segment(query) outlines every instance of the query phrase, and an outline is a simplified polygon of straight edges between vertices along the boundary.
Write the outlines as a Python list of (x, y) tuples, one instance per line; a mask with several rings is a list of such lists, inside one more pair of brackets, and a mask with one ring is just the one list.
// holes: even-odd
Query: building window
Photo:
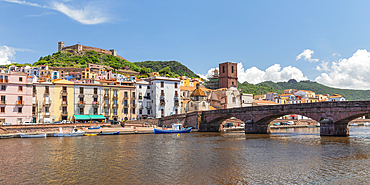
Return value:
[(94, 88), (94, 94), (98, 94), (98, 89), (96, 88)]
[(94, 111), (94, 115), (97, 115), (98, 113), (98, 108), (94, 108), (93, 113)]
[(164, 86), (164, 82), (162, 80), (161, 85), (162, 89)]
[(49, 86), (45, 86), (45, 93), (49, 93)]
[(5, 107), (1, 107), (1, 109), (0, 107), (1, 111), (0, 109), (1, 113), (5, 113)]
[(147, 89), (150, 89), (150, 85), (149, 86), (148, 84)]
[(151, 99), (150, 94), (151, 93), (147, 93), (147, 99), (150, 100)]
[(1, 96), (1, 104), (5, 104), (5, 96)]
[(132, 106), (133, 106), (137, 105), (135, 104), (135, 100), (132, 100)]
[(177, 88), (177, 83), (175, 83), (175, 88)]
[(128, 105), (128, 101), (126, 100), (124, 100), (124, 106), (127, 107)]
[(137, 97), (135, 96), (135, 92), (132, 92), (132, 98), (133, 98)]
[(80, 115), (83, 115), (84, 113), (84, 108), (80, 108)]
[(22, 122), (22, 118), (18, 118), (17, 120), (18, 124), (21, 124)]
[(23, 91), (23, 86), (19, 86), (18, 89), (18, 91)]
[(142, 115), (142, 109), (139, 109), (139, 114)]
[(117, 90), (115, 90), (113, 91), (114, 97), (117, 97)]
[(178, 109), (175, 109), (175, 114), (178, 114)]
[(149, 108), (147, 111), (148, 116), (149, 115), (150, 115), (151, 112)]
[(109, 100), (107, 98), (105, 101), (105, 106), (108, 106), (109, 104)]
[(107, 88), (105, 91), (105, 95), (108, 96), (109, 94), (109, 90)]
[(143, 86), (139, 85), (139, 89), (143, 88), (141, 87)]
[(45, 107), (45, 113), (49, 113), (49, 107)]
[(124, 98), (128, 98), (128, 92), (124, 92)]
[(62, 112), (63, 114), (67, 114), (67, 107), (65, 106), (62, 107)]
[(109, 109), (107, 108), (105, 108), (105, 115), (108, 115), (109, 113)]
[(178, 91), (175, 91), (175, 97), (178, 97)]
[(124, 114), (128, 114), (128, 108), (124, 108)]
[(6, 86), (4, 85), (2, 85), (1, 88), (2, 91), (5, 91), (6, 90)]
[(135, 108), (132, 108), (132, 114), (135, 114)]
[(225, 66), (221, 66), (223, 67), (223, 73), (225, 73)]
[(117, 115), (117, 109), (113, 109), (113, 115)]
[(22, 96), (18, 96), (18, 104), (22, 104), (23, 97)]
[(231, 70), (233, 74), (234, 71), (234, 66), (231, 66)]
[(23, 78), (22, 80), (22, 77), (19, 77), (19, 82), (22, 82)]
[(67, 88), (68, 87), (64, 86), (62, 88), (63, 93), (67, 93)]
[(142, 99), (142, 92), (139, 92), (139, 99)]
[(18, 113), (22, 113), (22, 107), (18, 107)]
[(83, 94), (84, 92), (84, 88), (82, 87), (80, 87), (80, 94)]
[(164, 109), (161, 109), (161, 115), (164, 116)]
[(117, 99), (114, 99), (113, 101), (113, 105), (116, 106), (117, 106)]
[(237, 102), (236, 101), (236, 98), (234, 96), (232, 99), (233, 103)]

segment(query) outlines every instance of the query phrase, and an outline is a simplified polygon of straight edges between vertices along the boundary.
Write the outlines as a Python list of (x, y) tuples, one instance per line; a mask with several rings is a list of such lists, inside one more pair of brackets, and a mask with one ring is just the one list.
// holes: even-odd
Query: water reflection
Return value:
[(0, 163), (2, 167), (0, 173), (0, 184), (23, 184), (27, 183), (38, 184), (239, 184), (255, 183), (271, 184), (342, 183), (364, 184), (369, 173), (370, 165), (369, 158), (370, 128), (364, 127), (350, 127), (350, 137), (320, 137), (318, 128), (273, 130), (271, 134), (256, 135), (252, 134), (247, 135), (242, 132), (226, 133), (201, 133), (181, 134), (180, 138), (175, 135), (127, 135), (100, 137), (92, 137), (29, 139), (14, 139), (0, 140)]

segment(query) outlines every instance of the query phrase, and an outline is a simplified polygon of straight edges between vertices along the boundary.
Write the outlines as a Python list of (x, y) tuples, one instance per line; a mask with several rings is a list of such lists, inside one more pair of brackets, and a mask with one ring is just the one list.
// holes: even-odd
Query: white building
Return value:
[(137, 81), (135, 84), (136, 89), (137, 109), (137, 118), (141, 118), (154, 117), (153, 113), (152, 100), (152, 92), (151, 83), (148, 81)]
[(344, 97), (342, 95), (336, 94), (331, 95), (333, 96), (329, 96), (328, 101), (346, 101)]
[(175, 114), (180, 114), (180, 79), (175, 78), (171, 78), (155, 76), (150, 78), (149, 79), (152, 91), (152, 95), (151, 100), (152, 98), (153, 112), (154, 117), (159, 118), (172, 115)]

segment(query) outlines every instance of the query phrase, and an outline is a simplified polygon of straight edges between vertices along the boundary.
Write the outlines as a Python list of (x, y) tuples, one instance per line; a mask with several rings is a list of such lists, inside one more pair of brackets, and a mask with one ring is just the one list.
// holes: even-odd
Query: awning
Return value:
[(90, 119), (89, 115), (74, 115), (76, 121), (77, 120), (90, 120)]
[(100, 120), (104, 119), (105, 120), (106, 119), (105, 116), (101, 115), (89, 115), (89, 117), (93, 120)]

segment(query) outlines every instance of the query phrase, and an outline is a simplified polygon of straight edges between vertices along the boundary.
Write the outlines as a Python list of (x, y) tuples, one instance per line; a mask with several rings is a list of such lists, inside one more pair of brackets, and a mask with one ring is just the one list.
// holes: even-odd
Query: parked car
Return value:
[(239, 125), (242, 127), (245, 127), (245, 123), (243, 123)]
[(120, 123), (118, 121), (114, 120), (109, 120), (110, 124), (113, 125), (118, 125)]
[(57, 122), (54, 122), (54, 124), (61, 124), (63, 122), (59, 121), (55, 121)]
[(226, 123), (226, 125), (225, 123), (223, 127), (227, 127), (226, 128), (234, 126), (233, 125), (233, 123)]
[(281, 124), (278, 122), (273, 123), (274, 126), (279, 126)]
[(67, 124), (68, 123), (72, 123), (72, 121), (64, 120), (62, 120), (61, 123)]
[(281, 122), (280, 125), (288, 125), (287, 122)]
[(24, 125), (35, 124), (29, 121), (24, 121), (22, 124)]
[(146, 119), (154, 119), (154, 117), (149, 117)]
[(290, 125), (294, 125), (294, 122), (292, 121), (288, 121), (287, 124)]
[(12, 123), (7, 122), (3, 122), (5, 123), (2, 123), (2, 125), (12, 125)]

